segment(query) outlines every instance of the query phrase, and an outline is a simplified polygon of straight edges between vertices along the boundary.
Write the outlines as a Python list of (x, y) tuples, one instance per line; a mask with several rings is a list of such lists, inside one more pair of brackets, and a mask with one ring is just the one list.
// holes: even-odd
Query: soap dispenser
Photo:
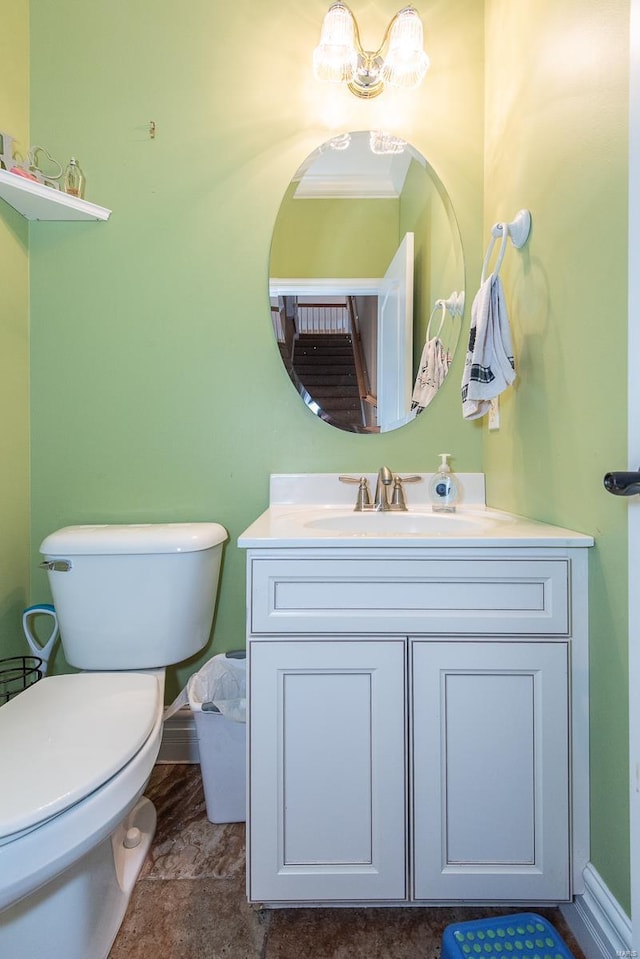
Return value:
[(458, 485), (451, 471), (448, 461), (451, 454), (447, 453), (440, 453), (441, 462), (437, 471), (431, 478), (429, 486), (429, 492), (432, 504), (432, 510), (438, 512), (455, 512), (458, 495)]

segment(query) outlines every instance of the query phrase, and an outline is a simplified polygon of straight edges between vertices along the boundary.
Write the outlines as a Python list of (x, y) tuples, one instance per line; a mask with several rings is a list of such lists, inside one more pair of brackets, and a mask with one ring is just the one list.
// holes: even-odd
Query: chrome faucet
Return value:
[(387, 511), (391, 509), (391, 504), (389, 498), (389, 488), (393, 483), (394, 479), (392, 473), (385, 465), (378, 470), (373, 509), (377, 511)]
[[(419, 475), (401, 476), (393, 473), (383, 465), (378, 472), (374, 499), (372, 503), (370, 487), (366, 476), (357, 477), (346, 475), (338, 476), (341, 482), (358, 484), (358, 491), (354, 511), (407, 511), (407, 507), (402, 483), (419, 481), (423, 478)], [(390, 487), (393, 488), (390, 496)]]

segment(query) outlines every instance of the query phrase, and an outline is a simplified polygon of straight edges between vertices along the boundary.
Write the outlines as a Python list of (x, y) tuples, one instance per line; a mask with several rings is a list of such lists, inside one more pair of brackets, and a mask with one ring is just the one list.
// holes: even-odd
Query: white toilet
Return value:
[(0, 709), (0, 957), (20, 959), (106, 959), (155, 831), (155, 808), (142, 794), (161, 746), (165, 667), (194, 655), (209, 641), (223, 545), (228, 533), (217, 523), (185, 523), (181, 524), (67, 527), (47, 536), (41, 545), (60, 628), (66, 661), (84, 672), (43, 678)]

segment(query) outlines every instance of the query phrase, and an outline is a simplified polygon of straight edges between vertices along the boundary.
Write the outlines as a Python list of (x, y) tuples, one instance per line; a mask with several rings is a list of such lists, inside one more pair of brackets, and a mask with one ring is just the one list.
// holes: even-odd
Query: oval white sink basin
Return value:
[(303, 525), (312, 530), (361, 535), (399, 535), (414, 534), (418, 535), (459, 534), (479, 534), (491, 527), (496, 521), (494, 517), (489, 517), (459, 513), (415, 512), (379, 512), (353, 512), (346, 514), (331, 514), (306, 521)]

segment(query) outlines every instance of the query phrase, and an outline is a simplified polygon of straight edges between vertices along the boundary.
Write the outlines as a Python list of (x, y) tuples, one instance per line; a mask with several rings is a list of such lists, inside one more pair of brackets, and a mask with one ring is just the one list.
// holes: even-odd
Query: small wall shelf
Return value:
[(0, 198), (4, 200), (25, 217), (30, 220), (67, 221), (108, 220), (112, 211), (105, 208), (12, 173), (0, 169)]

